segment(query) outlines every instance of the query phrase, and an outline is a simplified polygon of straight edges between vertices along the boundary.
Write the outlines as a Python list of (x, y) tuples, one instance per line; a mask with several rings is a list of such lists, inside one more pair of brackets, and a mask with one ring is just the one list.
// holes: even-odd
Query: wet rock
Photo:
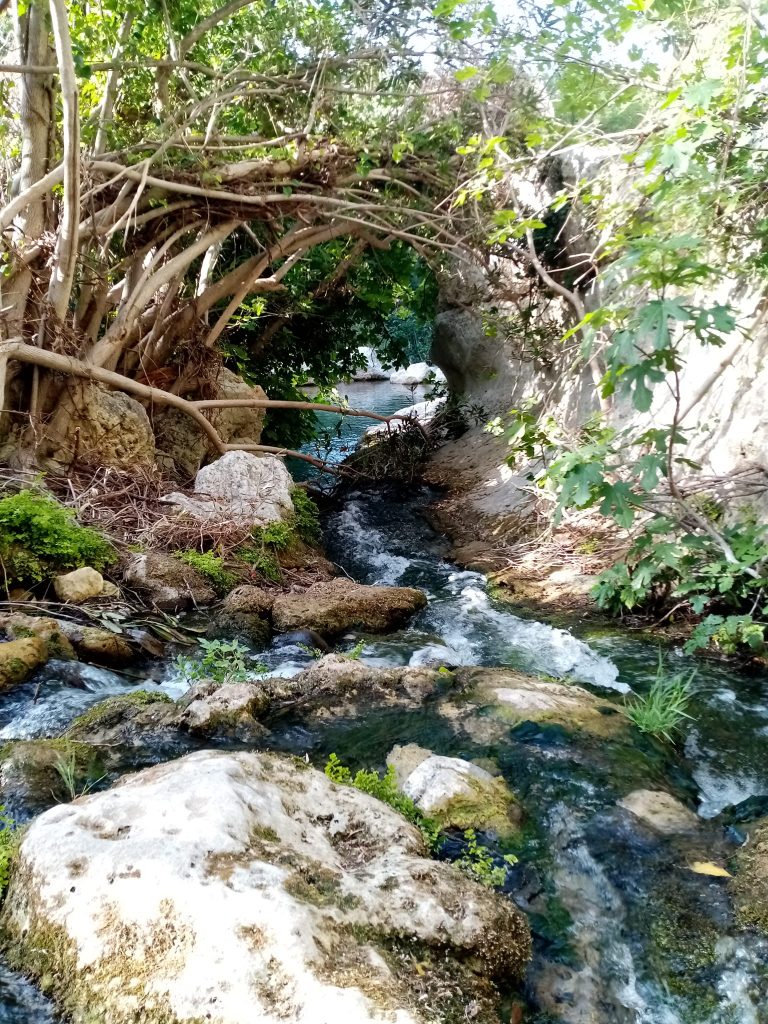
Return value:
[(238, 587), (227, 595), (217, 616), (217, 627), (228, 634), (245, 637), (255, 644), (267, 643), (271, 634), (270, 620), (274, 595), (257, 587), (246, 585)]
[(53, 584), (56, 595), (60, 601), (69, 603), (80, 604), (90, 599), (102, 596), (105, 582), (101, 574), (93, 568), (86, 566), (55, 578)]
[[(15, 740), (0, 748), (0, 802), (16, 820), (23, 820), (56, 802), (71, 799), (103, 775), (100, 751), (87, 744), (74, 742), (67, 739)], [(64, 779), (67, 774), (69, 782)]]
[(763, 818), (751, 831), (748, 841), (737, 853), (735, 877), (730, 885), (737, 917), (743, 925), (755, 928), (768, 936), (768, 818)]
[(178, 709), (175, 703), (162, 691), (139, 690), (112, 697), (95, 705), (74, 720), (67, 731), (66, 738), (100, 746), (106, 749), (124, 746), (144, 746), (156, 739), (160, 740), (174, 737), (178, 729)]
[(135, 651), (131, 643), (124, 637), (107, 630), (96, 627), (82, 627), (70, 633), (70, 637), (77, 652), (82, 659), (100, 664), (118, 666), (128, 664), (135, 656)]
[(47, 646), (48, 657), (61, 660), (70, 660), (76, 658), (76, 653), (66, 633), (65, 627), (57, 620), (49, 617), (15, 613), (5, 616), (0, 616), (0, 626), (12, 640), (35, 636), (43, 640)]
[(200, 521), (227, 520), (247, 526), (264, 525), (287, 518), (294, 512), (290, 491), (294, 487), (292, 478), (281, 460), (271, 455), (259, 456), (241, 451), (230, 451), (200, 470), (195, 479), (194, 492), (192, 496), (174, 492), (163, 499)]
[(286, 631), (304, 628), (312, 629), (325, 636), (333, 636), (355, 628), (377, 633), (396, 629), (427, 604), (427, 598), (422, 591), (412, 588), (361, 585), (341, 577), (330, 581), (316, 584), (304, 591), (278, 595), (274, 602), (272, 614), (276, 629)]
[(414, 801), (421, 811), (444, 827), (493, 831), (503, 836), (511, 834), (521, 819), (521, 809), (503, 779), (493, 776), (481, 767), (463, 759), (438, 755), (415, 744), (395, 746), (387, 758), (387, 764), (394, 768), (399, 788)]
[(38, 668), (48, 660), (48, 648), (46, 642), (38, 636), (31, 636), (20, 639), (0, 643), (0, 692), (11, 688), (22, 683)]
[(595, 696), (580, 686), (529, 676), (507, 668), (482, 668), (471, 667), (457, 669), (454, 674), (455, 684), (468, 696), (470, 707), (445, 706), (444, 713), (459, 725), (475, 716), (478, 704), (498, 722), (515, 726), (528, 722), (540, 723), (545, 726), (558, 726), (570, 732), (582, 733), (598, 738), (613, 738), (627, 730), (627, 721), (613, 704)]
[(153, 606), (161, 610), (178, 611), (193, 606), (201, 606), (213, 603), (216, 597), (215, 593), (202, 575), (179, 559), (161, 552), (149, 552), (132, 555), (124, 570), (124, 579), (128, 586), (148, 596)]
[(195, 685), (179, 703), (180, 713), (177, 719), (179, 726), (194, 735), (237, 740), (241, 742), (253, 742), (263, 739), (269, 731), (256, 720), (270, 708), (270, 697), (259, 683), (218, 684), (211, 682), (202, 682)]
[(372, 707), (417, 707), (436, 693), (443, 678), (437, 671), (407, 667), (387, 668), (371, 668), (360, 661), (333, 654), (329, 654), (312, 663), (307, 669), (290, 679), (271, 677), (263, 680), (262, 685), (268, 690), (275, 705), (291, 703), (293, 713), (303, 714), (313, 718), (352, 717), (365, 713)]
[(668, 792), (643, 789), (634, 791), (618, 801), (618, 805), (628, 811), (651, 828), (662, 834), (669, 835), (694, 831), (699, 827), (699, 820), (696, 814)]
[(50, 810), (33, 822), (22, 843), (1, 919), (9, 960), (39, 979), (44, 975), (54, 997), (76, 1019), (90, 1017), (116, 1024), (133, 1024), (137, 1018), (187, 1024), (208, 1019), (215, 1024), (242, 1024), (247, 1020), (289, 1020), (301, 1024), (323, 1021), (416, 1024), (429, 1020), (464, 1019), (467, 1006), (476, 1020), (496, 1020), (501, 1010), (493, 979), (519, 979), (531, 950), (527, 923), (511, 903), (446, 864), (429, 860), (420, 833), (389, 807), (351, 787), (336, 785), (319, 772), (289, 758), (266, 754), (203, 751), (125, 778), (111, 790)]

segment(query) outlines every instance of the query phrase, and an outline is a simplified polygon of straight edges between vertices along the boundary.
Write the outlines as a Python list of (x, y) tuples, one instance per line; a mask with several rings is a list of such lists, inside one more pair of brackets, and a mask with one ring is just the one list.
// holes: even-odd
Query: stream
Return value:
[[(689, 721), (677, 749), (634, 733), (631, 741), (577, 742), (561, 729), (524, 723), (486, 731), (481, 708), (471, 731), (460, 730), (445, 709), (451, 693), (416, 710), (371, 711), (363, 718), (307, 727), (286, 717), (273, 744), (322, 765), (332, 751), (350, 766), (381, 768), (395, 743), (415, 742), (441, 753), (496, 765), (524, 806), (527, 820), (519, 838), (504, 848), (485, 837), (495, 854), (515, 853), (519, 861), (509, 872), (505, 892), (529, 915), (535, 939), (522, 1016), (509, 1004), (510, 1021), (548, 1024), (768, 1024), (768, 942), (736, 927), (725, 880), (689, 870), (694, 861), (727, 862), (744, 838), (737, 803), (768, 795), (768, 674), (747, 676), (716, 662), (695, 661), (670, 646), (663, 653), (676, 672), (696, 667)], [(423, 512), (436, 495), (427, 488), (351, 491), (326, 513), (324, 527), (327, 555), (357, 582), (421, 587), (430, 602), (405, 628), (384, 636), (347, 635), (339, 642), (342, 650), (364, 640), (362, 660), (369, 665), (505, 666), (575, 682), (620, 705), (623, 693), (646, 691), (656, 672), (659, 643), (625, 630), (549, 624), (512, 613), (494, 599), (482, 574), (461, 570), (446, 559), (450, 543), (430, 528)], [(184, 688), (171, 664), (147, 669), (150, 681), (90, 667), (51, 662), (29, 683), (13, 691), (0, 705), (0, 738), (54, 735), (87, 707), (115, 693), (156, 685), (175, 698)], [(636, 789), (665, 789), (698, 812), (701, 827), (693, 834), (659, 837), (616, 802)], [(0, 1024), (44, 1024), (55, 1019), (42, 997), (17, 976), (0, 968)], [(350, 404), (388, 412), (410, 403), (410, 389), (378, 383), (349, 386)], [(274, 673), (293, 674), (310, 662), (307, 652), (276, 641), (259, 656)], [(343, 458), (368, 424), (349, 418), (331, 443), (332, 457)], [(462, 844), (446, 842), (444, 856), (456, 856)]]

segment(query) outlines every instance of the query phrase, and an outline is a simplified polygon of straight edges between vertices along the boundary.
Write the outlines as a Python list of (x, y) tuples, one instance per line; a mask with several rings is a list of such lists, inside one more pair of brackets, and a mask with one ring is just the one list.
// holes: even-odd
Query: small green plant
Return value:
[(366, 641), (362, 638), (351, 648), (347, 651), (343, 652), (343, 656), (349, 660), (359, 660), (366, 646)]
[(28, 489), (0, 499), (0, 577), (8, 587), (11, 583), (27, 584), (40, 582), (56, 574), (88, 565), (99, 570), (115, 560), (116, 552), (104, 537), (92, 528), (81, 526), (76, 520), (74, 512), (46, 495)]
[(298, 643), (297, 646), (312, 658), (318, 660), (323, 657), (325, 653), (321, 648), (302, 643)]
[(292, 490), (291, 497), (294, 507), (293, 526), (296, 533), (306, 544), (317, 544), (321, 538), (321, 532), (318, 506), (304, 488), (298, 487)]
[(352, 786), (386, 803), (419, 828), (430, 850), (434, 850), (438, 842), (440, 830), (438, 825), (422, 813), (412, 799), (398, 790), (394, 768), (390, 765), (382, 777), (378, 772), (361, 769), (354, 773), (340, 761), (336, 754), (332, 752), (324, 769), (326, 776), (336, 783)]
[(198, 643), (203, 657), (195, 658), (180, 656), (174, 664), (178, 672), (191, 681), (208, 680), (221, 684), (248, 682), (268, 671), (268, 667), (262, 663), (248, 661), (249, 649), (236, 640), (229, 641), (215, 640), (200, 640)]
[(16, 824), (14, 820), (6, 811), (4, 806), (0, 804), (0, 897), (4, 894), (9, 882), (11, 862), (16, 848)]
[(86, 780), (83, 785), (79, 785), (79, 774), (75, 752), (71, 751), (67, 756), (59, 755), (53, 765), (54, 769), (61, 779), (70, 800), (86, 795), (101, 779)]
[(239, 558), (258, 572), (266, 579), (272, 582), (279, 583), (282, 577), (280, 565), (274, 552), (267, 547), (257, 548), (251, 545), (247, 545), (239, 549), (236, 553)]
[(462, 871), (482, 884), (490, 888), (497, 888), (502, 886), (506, 883), (508, 867), (517, 863), (518, 858), (512, 854), (503, 855), (503, 864), (497, 864), (492, 854), (488, 848), (478, 841), (475, 829), (466, 829), (463, 836), (467, 842), (467, 846), (456, 864)]
[(270, 547), (278, 551), (286, 550), (292, 543), (294, 538), (292, 526), (288, 521), (276, 521), (261, 527), (254, 527), (252, 533), (253, 539), (263, 547)]
[(667, 675), (664, 668), (662, 656), (660, 652), (656, 677), (647, 695), (643, 697), (639, 696), (625, 702), (622, 712), (636, 727), (640, 732), (663, 738), (672, 742), (684, 719), (693, 720), (686, 710), (689, 704), (691, 683), (696, 674), (696, 669), (688, 674), (682, 673)]
[(199, 572), (211, 585), (218, 595), (224, 595), (233, 589), (238, 583), (238, 576), (230, 570), (226, 569), (222, 558), (211, 551), (201, 552), (191, 550), (175, 552), (176, 557)]

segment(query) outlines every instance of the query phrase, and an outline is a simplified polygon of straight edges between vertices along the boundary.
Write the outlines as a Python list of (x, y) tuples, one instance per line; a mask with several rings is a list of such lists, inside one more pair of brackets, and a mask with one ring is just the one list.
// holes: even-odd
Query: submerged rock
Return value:
[(161, 610), (177, 611), (193, 606), (203, 606), (213, 603), (216, 597), (215, 592), (201, 574), (179, 559), (161, 552), (148, 552), (133, 555), (124, 569), (124, 577), (127, 585), (146, 595), (154, 606)]
[(273, 623), (278, 630), (287, 631), (305, 628), (312, 629), (325, 636), (334, 636), (354, 628), (378, 633), (396, 629), (427, 604), (426, 595), (420, 590), (405, 587), (367, 586), (357, 584), (346, 578), (340, 577), (330, 581), (315, 584), (304, 591), (277, 595), (272, 608)]
[(633, 791), (618, 801), (618, 805), (628, 811), (658, 833), (667, 835), (690, 832), (699, 828), (699, 819), (695, 813), (670, 794), (663, 791), (642, 789)]
[(415, 744), (395, 746), (387, 758), (387, 764), (394, 768), (398, 787), (415, 802), (418, 808), (442, 827), (493, 831), (503, 836), (512, 833), (521, 818), (521, 809), (503, 779), (493, 776), (482, 768), (464, 759), (439, 755)]
[(338, 1022), (415, 1024), (435, 1020), (498, 1021), (500, 1010), (494, 979), (508, 984), (520, 977), (531, 950), (527, 922), (511, 903), (447, 865), (429, 860), (420, 833), (391, 808), (292, 759), (268, 754), (203, 752), (128, 777), (110, 790), (46, 812), (32, 824), (22, 843), (1, 920), (10, 961), (41, 981), (75, 1019), (127, 1024), (136, 1022), (242, 1024), (246, 1021)]
[(747, 842), (738, 853), (736, 860), (736, 875), (731, 885), (737, 917), (743, 925), (756, 928), (768, 936), (768, 817), (756, 824)]
[(457, 669), (454, 674), (456, 684), (469, 698), (470, 706), (446, 705), (442, 712), (460, 725), (466, 724), (470, 729), (477, 725), (477, 705), (485, 708), (495, 722), (516, 726), (526, 722), (539, 723), (546, 726), (558, 726), (570, 732), (582, 733), (599, 738), (612, 738), (626, 730), (628, 724), (615, 705), (594, 695), (582, 687), (527, 675), (511, 669), (470, 667)]
[(37, 636), (29, 636), (0, 644), (0, 691), (6, 690), (22, 683), (39, 667), (47, 662), (49, 654), (46, 641)]

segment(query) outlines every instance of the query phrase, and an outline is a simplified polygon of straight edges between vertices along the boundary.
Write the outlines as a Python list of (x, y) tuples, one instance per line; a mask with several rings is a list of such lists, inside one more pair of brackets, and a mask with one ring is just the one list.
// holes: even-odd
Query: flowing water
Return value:
[[(693, 684), (692, 716), (679, 749), (639, 736), (595, 743), (574, 740), (563, 729), (522, 723), (491, 728), (479, 707), (469, 729), (457, 728), (450, 693), (418, 709), (368, 713), (364, 718), (308, 727), (287, 718), (273, 739), (276, 747), (309, 756), (318, 765), (333, 751), (352, 766), (381, 767), (394, 743), (416, 742), (444, 754), (495, 762), (527, 812), (520, 839), (502, 849), (485, 837), (498, 856), (513, 851), (519, 858), (504, 889), (529, 916), (536, 943), (526, 985), (524, 1017), (510, 1006), (510, 1020), (580, 1024), (768, 1024), (768, 947), (765, 941), (738, 929), (724, 879), (691, 872), (694, 861), (727, 862), (744, 838), (742, 821), (750, 812), (733, 806), (768, 795), (768, 675), (745, 677), (728, 666), (694, 661), (673, 648), (664, 654), (675, 669), (699, 668)], [(328, 555), (358, 582), (421, 586), (430, 603), (407, 627), (386, 636), (345, 636), (341, 646), (364, 640), (363, 661), (371, 665), (502, 665), (577, 682), (620, 705), (625, 690), (645, 691), (654, 677), (658, 653), (655, 643), (626, 631), (565, 628), (512, 614), (494, 600), (482, 575), (461, 570), (447, 560), (448, 542), (429, 527), (422, 513), (434, 496), (427, 488), (406, 494), (390, 488), (348, 493), (325, 517)], [(157, 685), (176, 697), (184, 686), (170, 664), (149, 666), (129, 677), (98, 669), (52, 662), (34, 680), (10, 694), (0, 710), (0, 735), (5, 739), (58, 733), (80, 711), (109, 694)], [(659, 837), (616, 803), (637, 788), (666, 789), (698, 811), (701, 826), (693, 835)], [(43, 1000), (19, 978), (0, 969), (0, 1024), (30, 1024), (53, 1019)], [(292, 674), (308, 663), (307, 651), (277, 641), (259, 656), (275, 673)], [(365, 396), (350, 396), (351, 403), (389, 412), (408, 402), (406, 389), (365, 383)], [(367, 423), (346, 419), (333, 452), (341, 459)], [(445, 841), (444, 856), (456, 856), (463, 847), (460, 835)]]

